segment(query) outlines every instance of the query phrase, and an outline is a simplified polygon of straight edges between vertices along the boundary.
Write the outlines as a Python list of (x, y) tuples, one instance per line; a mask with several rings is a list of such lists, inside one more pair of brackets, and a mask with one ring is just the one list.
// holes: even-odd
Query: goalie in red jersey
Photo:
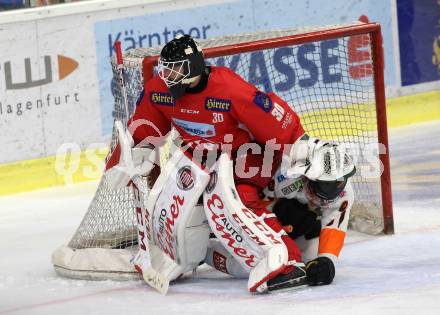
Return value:
[[(308, 162), (321, 163), (323, 154), (318, 154), (313, 158), (314, 149), (327, 150), (318, 139), (311, 141), (304, 131), (298, 116), (286, 102), (273, 93), (264, 93), (226, 67), (206, 66), (200, 46), (189, 35), (179, 35), (162, 49), (159, 61), (159, 75), (146, 82), (143, 93), (138, 103), (134, 114), (128, 123), (131, 134), (125, 134), (127, 141), (120, 141), (121, 146), (134, 146), (131, 153), (134, 165), (150, 160), (149, 166), (143, 170), (144, 175), (150, 171), (153, 160), (150, 156), (153, 149), (163, 143), (164, 138), (174, 126), (192, 158), (199, 156), (202, 163), (206, 163), (206, 152), (216, 152), (216, 158), (222, 152), (227, 152), (234, 165), (234, 179), (236, 191), (243, 205), (252, 212), (252, 220), (241, 220), (240, 213), (230, 217), (236, 218), (234, 231), (242, 238), (250, 238), (251, 246), (259, 259), (255, 265), (245, 266), (249, 274), (248, 290), (252, 292), (261, 292), (286, 288), (306, 284), (307, 280), (306, 270), (297, 244), (285, 231), (275, 215), (268, 208), (268, 202), (260, 198), (262, 190), (266, 187), (281, 164), (284, 155), (291, 165), (295, 164), (295, 156), (298, 155)], [(135, 173), (134, 169), (129, 170), (124, 159), (120, 158), (118, 150), (115, 151), (107, 165), (106, 177), (113, 187), (121, 187), (127, 185)], [(230, 249), (230, 239), (222, 244), (234, 258), (240, 260), (240, 251)], [(335, 176), (334, 180), (344, 178), (344, 174)], [(176, 278), (183, 269), (169, 277)], [(307, 169), (301, 168), (305, 174)], [(184, 246), (181, 241), (178, 246)]]

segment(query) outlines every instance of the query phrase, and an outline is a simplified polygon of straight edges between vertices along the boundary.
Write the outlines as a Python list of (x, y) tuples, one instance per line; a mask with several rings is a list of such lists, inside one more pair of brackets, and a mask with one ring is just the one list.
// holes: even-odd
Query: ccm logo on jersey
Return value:
[(273, 106), (273, 105), (272, 101), (268, 95), (262, 92), (258, 91), (257, 91), (253, 101), (258, 106), (265, 112), (267, 113), (270, 112)]
[(199, 114), (199, 111), (197, 110), (188, 109), (182, 108), (181, 111), (181, 113), (194, 114)]
[(175, 102), (174, 98), (170, 93), (156, 92), (151, 92), (150, 95), (150, 101), (155, 104), (160, 105), (171, 106), (175, 106)]
[(231, 109), (231, 104), (232, 104), (231, 100), (225, 99), (215, 98), (209, 97), (205, 99), (205, 109), (212, 111), (229, 112)]

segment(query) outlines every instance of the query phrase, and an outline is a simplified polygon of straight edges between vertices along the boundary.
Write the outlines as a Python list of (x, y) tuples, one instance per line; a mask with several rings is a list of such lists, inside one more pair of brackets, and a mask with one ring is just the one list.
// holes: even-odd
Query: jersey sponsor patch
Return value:
[(272, 101), (268, 95), (262, 92), (258, 91), (257, 91), (253, 101), (259, 107), (265, 112), (267, 113), (270, 112), (273, 106), (273, 105)]
[(150, 93), (150, 100), (153, 104), (169, 106), (175, 106), (175, 101), (173, 96), (169, 93), (159, 92), (154, 92), (154, 91)]
[(205, 109), (212, 111), (227, 112), (231, 110), (232, 101), (228, 99), (224, 99), (209, 97), (208, 96), (205, 100)]
[(285, 179), (286, 181), (286, 177), (282, 174), (278, 175), (276, 178), (278, 183), (280, 183), (284, 181)]
[(282, 193), (286, 196), (296, 191), (295, 186), (294, 184), (291, 184), (281, 189)]
[(172, 118), (173, 121), (175, 125), (181, 128), (191, 135), (206, 138), (215, 136), (216, 134), (214, 125), (194, 122), (182, 120), (176, 118)]
[[(287, 196), (292, 193), (297, 192), (301, 192), (303, 189), (304, 184), (302, 179), (299, 179), (295, 181), (286, 186), (281, 188), (281, 193), (282, 191), (283, 195)], [(283, 176), (284, 178), (281, 182), (287, 179), (282, 175), (278, 176), (277, 179), (278, 181), (280, 178), (280, 176)]]

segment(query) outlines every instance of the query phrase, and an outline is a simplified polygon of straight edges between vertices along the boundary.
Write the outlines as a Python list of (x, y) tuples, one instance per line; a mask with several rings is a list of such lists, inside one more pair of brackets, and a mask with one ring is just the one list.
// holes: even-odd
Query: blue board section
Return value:
[(399, 36), (399, 43), (401, 67), (401, 74), (402, 86), (440, 80), (440, 1), (434, 0), (397, 0)]

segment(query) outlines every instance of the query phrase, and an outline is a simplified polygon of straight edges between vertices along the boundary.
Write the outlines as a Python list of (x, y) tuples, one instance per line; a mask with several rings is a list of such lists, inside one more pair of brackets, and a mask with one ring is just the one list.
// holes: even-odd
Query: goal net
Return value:
[[(305, 28), (258, 32), (198, 41), (203, 49), (208, 64), (226, 66), (263, 91), (268, 92), (272, 91), (288, 102), (299, 116), (306, 132), (311, 136), (343, 142), (350, 146), (356, 163), (357, 173), (352, 179), (355, 193), (355, 200), (350, 219), (350, 228), (369, 234), (393, 233), (393, 228), (383, 73), (383, 54), (379, 24), (358, 22), (352, 24), (310, 29)], [(56, 271), (64, 276), (89, 279), (130, 279), (138, 277), (129, 261), (137, 246), (136, 220), (133, 193), (131, 188), (112, 190), (102, 178), (93, 200), (79, 227), (68, 244), (56, 250), (52, 258)], [(144, 82), (153, 76), (161, 48), (128, 49), (124, 54), (125, 78), (127, 84), (129, 111), (132, 115), (137, 100), (143, 88)], [(119, 86), (116, 82), (112, 87), (115, 103), (113, 115), (115, 119), (126, 121), (124, 104)], [(167, 158), (166, 148), (160, 155), (163, 164)], [(115, 145), (117, 136), (114, 129), (111, 147)], [(113, 83), (118, 81), (115, 70)]]

